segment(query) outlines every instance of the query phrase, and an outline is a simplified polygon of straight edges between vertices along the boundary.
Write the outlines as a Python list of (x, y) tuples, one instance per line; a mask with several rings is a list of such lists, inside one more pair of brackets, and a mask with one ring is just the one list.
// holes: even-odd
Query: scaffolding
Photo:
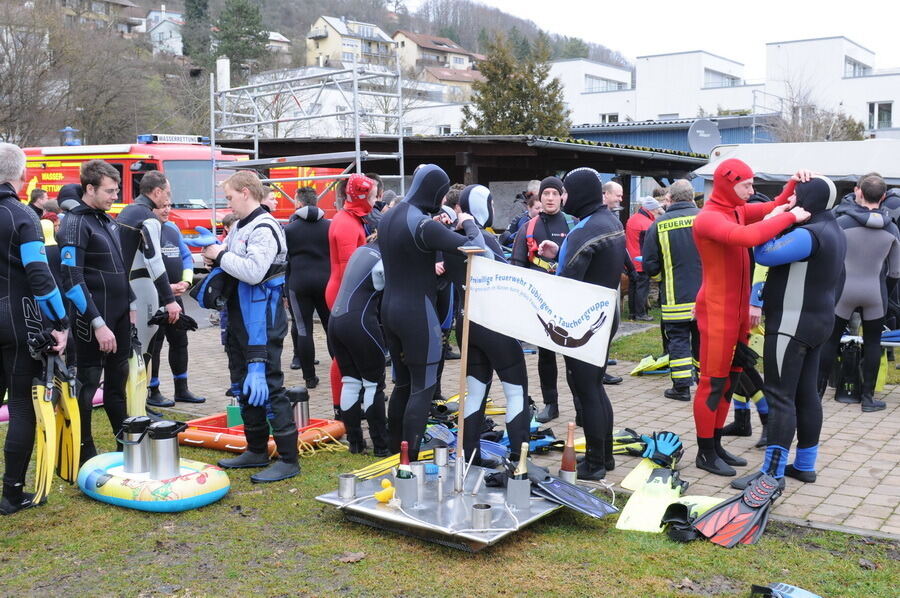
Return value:
[[(403, 79), (398, 53), (393, 68), (357, 63), (355, 58), (351, 66), (283, 77), (232, 88), (217, 89), (215, 76), (211, 74), (209, 88), (210, 114), (210, 141), (212, 161), (212, 186), (216, 187), (217, 173), (223, 170), (250, 169), (261, 171), (277, 167), (346, 165), (341, 174), (337, 175), (278, 178), (261, 177), (263, 182), (270, 184), (286, 195), (276, 183), (324, 180), (334, 181), (319, 194), (320, 199), (338, 180), (347, 178), (354, 172), (363, 173), (363, 162), (379, 160), (396, 161), (398, 174), (381, 175), (383, 179), (399, 179), (400, 195), (405, 194), (403, 135)], [(354, 151), (267, 158), (259, 158), (259, 143), (261, 138), (276, 138), (303, 125), (312, 133), (314, 123), (337, 122), (343, 133), (352, 133)], [(217, 143), (228, 139), (253, 139), (253, 150), (239, 150), (217, 147)], [(396, 140), (396, 152), (370, 152), (365, 147), (367, 141), (382, 141)], [(216, 160), (216, 151), (248, 154), (248, 160), (232, 161)], [(375, 135), (363, 135), (362, 128), (364, 123), (384, 129)], [(322, 110), (326, 99), (337, 100), (326, 110)], [(216, 202), (213, 201), (213, 221), (216, 222)]]

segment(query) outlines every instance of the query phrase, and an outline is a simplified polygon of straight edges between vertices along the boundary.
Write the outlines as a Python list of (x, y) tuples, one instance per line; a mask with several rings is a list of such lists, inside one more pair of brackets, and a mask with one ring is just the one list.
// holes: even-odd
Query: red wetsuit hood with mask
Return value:
[(354, 174), (349, 177), (346, 188), (346, 197), (343, 209), (361, 219), (371, 211), (372, 207), (368, 201), (368, 197), (371, 191), (377, 184), (375, 181), (361, 174)]

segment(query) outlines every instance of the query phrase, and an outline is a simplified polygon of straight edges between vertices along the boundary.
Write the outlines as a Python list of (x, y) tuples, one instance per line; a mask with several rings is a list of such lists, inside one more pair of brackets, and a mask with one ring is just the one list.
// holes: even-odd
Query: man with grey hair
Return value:
[(693, 222), (699, 211), (693, 200), (693, 189), (690, 182), (680, 178), (669, 187), (671, 203), (666, 213), (656, 219), (647, 231), (642, 247), (644, 272), (659, 282), (663, 332), (668, 341), (672, 387), (664, 392), (665, 397), (676, 400), (689, 401), (695, 361), (699, 356), (699, 336), (693, 310), (702, 279), (700, 258), (693, 239)]
[(29, 342), (35, 340), (48, 346), (48, 351), (57, 353), (65, 349), (68, 321), (60, 292), (56, 285), (46, 258), (43, 233), (35, 212), (20, 201), (18, 193), (25, 182), (26, 160), (21, 148), (11, 144), (0, 143), (0, 228), (4, 236), (3, 250), (0, 254), (0, 275), (4, 280), (0, 294), (0, 384), (8, 393), (9, 424), (4, 447), (5, 461), (0, 514), (7, 515), (32, 505), (33, 494), (23, 492), (26, 474), (34, 444), (36, 429), (36, 415), (32, 405), (32, 380), (41, 378), (41, 363), (30, 356)]

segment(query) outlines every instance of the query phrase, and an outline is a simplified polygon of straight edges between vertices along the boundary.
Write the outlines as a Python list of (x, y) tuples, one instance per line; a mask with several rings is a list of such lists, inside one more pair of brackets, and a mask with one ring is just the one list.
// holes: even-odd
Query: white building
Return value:
[(637, 57), (634, 67), (634, 87), (630, 71), (585, 60), (558, 61), (552, 64), (551, 74), (560, 78), (565, 88), (565, 100), (572, 113), (570, 118), (574, 124), (676, 119), (719, 114), (729, 111), (748, 111), (754, 113), (768, 113), (786, 110), (789, 104), (811, 103), (822, 109), (840, 111), (864, 123), (870, 135), (900, 137), (900, 114), (893, 116), (893, 102), (900, 102), (900, 68), (877, 71), (874, 53), (843, 36), (769, 43), (767, 47), (766, 80), (758, 82), (747, 82), (744, 77), (744, 64), (700, 50)]
[(183, 56), (183, 42), (182, 33), (183, 21), (168, 16), (166, 17), (152, 21), (148, 19), (147, 24), (148, 29), (147, 33), (150, 38), (153, 54), (158, 54), (163, 53), (178, 56)]

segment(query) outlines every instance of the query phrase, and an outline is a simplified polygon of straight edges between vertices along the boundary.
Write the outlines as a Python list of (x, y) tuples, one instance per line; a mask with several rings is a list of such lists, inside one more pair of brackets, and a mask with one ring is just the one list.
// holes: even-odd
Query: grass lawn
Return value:
[[(750, 583), (788, 582), (826, 596), (897, 596), (899, 543), (772, 523), (758, 545), (727, 550), (701, 540), (687, 545), (672, 543), (666, 536), (615, 530), (615, 517), (597, 521), (563, 509), (494, 547), (474, 555), (348, 523), (335, 509), (316, 502), (313, 497), (336, 488), (336, 474), (362, 466), (373, 459), (344, 453), (322, 453), (302, 460), (302, 477), (263, 487), (250, 484), (248, 471), (232, 473), (232, 492), (216, 505), (175, 515), (143, 513), (95, 502), (57, 479), (47, 505), (0, 519), (0, 560), (4, 565), (0, 595), (181, 596), (452, 596), (747, 596)], [(183, 455), (206, 462), (215, 462), (224, 453), (184, 448)], [(94, 431), (103, 433), (109, 429), (103, 410), (94, 412)], [(364, 553), (356, 564), (337, 560), (346, 552)], [(100, 449), (112, 450), (111, 441), (105, 440)]]

